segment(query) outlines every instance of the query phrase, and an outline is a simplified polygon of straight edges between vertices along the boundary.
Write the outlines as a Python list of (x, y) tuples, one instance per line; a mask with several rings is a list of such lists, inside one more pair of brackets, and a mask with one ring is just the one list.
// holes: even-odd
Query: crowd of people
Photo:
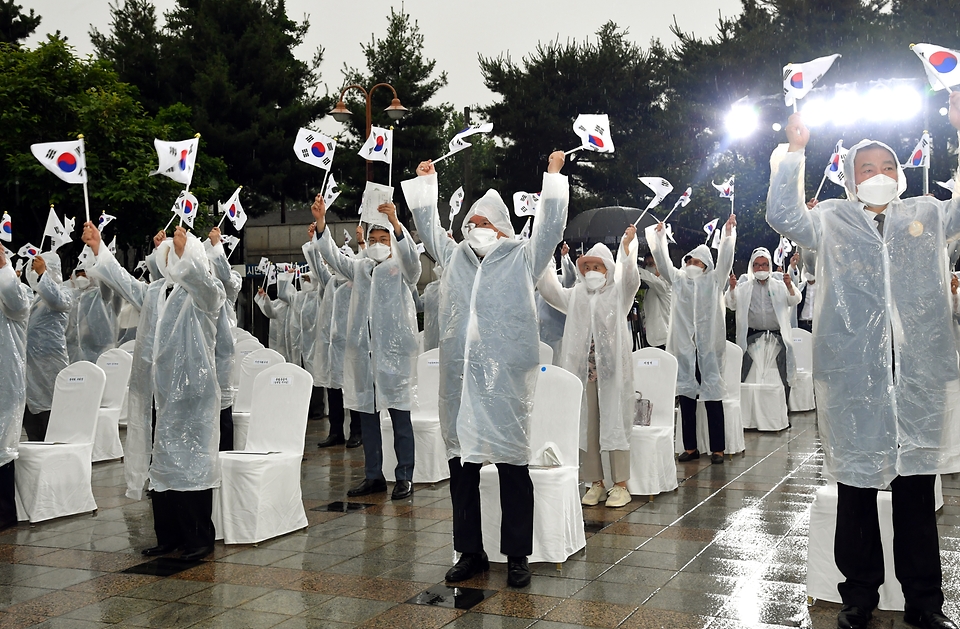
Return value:
[[(732, 274), (737, 233), (733, 213), (720, 229), (716, 257), (705, 243), (673, 262), (663, 223), (649, 226), (643, 235), (650, 252), (641, 260), (636, 227), (626, 226), (616, 251), (598, 243), (574, 260), (562, 240), (570, 195), (562, 151), (549, 156), (532, 234), (518, 239), (501, 194), (490, 189), (466, 212), (459, 241), (439, 223), (437, 170), (426, 160), (401, 187), (414, 224), (402, 225), (393, 202), (378, 206), (383, 220), (357, 228), (358, 253), (335, 246), (322, 196), (317, 194), (303, 252), (309, 272), (280, 275), (274, 300), (261, 288), (255, 302), (270, 321), (268, 346), (313, 375), (311, 415), (329, 418), (329, 431), (319, 447), (363, 447), (365, 478), (347, 491), (353, 497), (386, 492), (380, 420), (383, 411), (391, 420), (396, 464), (392, 500), (405, 500), (414, 493), (415, 442), (411, 415), (415, 402), (417, 358), (422, 351), (439, 349), (439, 419), (449, 467), (456, 562), (445, 575), (448, 582), (462, 582), (490, 568), (480, 529), (480, 469), (486, 463), (499, 468), (501, 513), (500, 550), (508, 559), (508, 584), (518, 588), (529, 584), (534, 531), (534, 489), (528, 469), (530, 424), (542, 342), (552, 347), (554, 363), (583, 383), (579, 439), (583, 505), (616, 508), (630, 503), (630, 436), (638, 416), (632, 353), (636, 346), (629, 321), (640, 294), (644, 342), (677, 358), (676, 390), (683, 434), (681, 464), (698, 459), (696, 405), (705, 405), (711, 464), (724, 463), (726, 311), (734, 311), (736, 344), (743, 350), (742, 381), (756, 369), (774, 369), (786, 399), (796, 376), (792, 329), (812, 330), (817, 413), (825, 452), (824, 474), (838, 486), (836, 562), (842, 573), (840, 629), (863, 629), (877, 605), (884, 573), (876, 503), (878, 490), (892, 490), (896, 572), (905, 593), (907, 622), (929, 629), (956, 629), (944, 614), (934, 495), (936, 474), (960, 472), (960, 307), (950, 242), (960, 236), (960, 199), (902, 198), (906, 179), (891, 148), (868, 139), (851, 148), (845, 160), (846, 197), (805, 203), (800, 182), (809, 131), (796, 113), (786, 127), (788, 151), (773, 168), (765, 215), (770, 226), (801, 249), (778, 271), (768, 248), (755, 248), (741, 277)], [(156, 544), (141, 551), (149, 557), (182, 550), (184, 559), (200, 559), (213, 552), (212, 491), (219, 484), (218, 451), (232, 450), (236, 307), (242, 279), (228, 264), (218, 227), (203, 241), (179, 226), (171, 239), (159, 231), (146, 262), (150, 278), (132, 275), (103, 244), (97, 226), (88, 221), (81, 236), (90, 253), (66, 280), (57, 253), (44, 252), (31, 260), (23, 281), (0, 249), (0, 352), (5, 368), (0, 383), (0, 528), (16, 522), (14, 466), (22, 428), (29, 440), (44, 440), (57, 376), (70, 362), (93, 360), (125, 339), (135, 338), (124, 459), (128, 497), (152, 499)], [(415, 238), (421, 241), (435, 276), (420, 295), (421, 257)], [(960, 130), (960, 94), (951, 94), (950, 120)], [(608, 453), (612, 486), (605, 487), (601, 453)], [(756, 360), (760, 346), (775, 353), (775, 362)]]

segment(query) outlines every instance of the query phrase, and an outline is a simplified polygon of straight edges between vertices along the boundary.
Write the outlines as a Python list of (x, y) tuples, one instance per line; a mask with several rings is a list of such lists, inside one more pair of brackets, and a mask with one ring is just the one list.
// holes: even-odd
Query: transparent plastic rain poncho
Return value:
[(666, 346), (669, 325), (672, 297), (671, 285), (662, 277), (644, 268), (639, 268), (638, 272), (646, 290), (643, 297), (642, 307), (644, 318), (644, 326), (647, 342), (651, 346)]
[(726, 291), (725, 300), (726, 307), (736, 312), (736, 341), (743, 351), (747, 353), (748, 316), (754, 290), (769, 290), (780, 332), (786, 351), (786, 366), (788, 383), (793, 385), (796, 374), (796, 369), (792, 330), (791, 311), (796, 318), (797, 306), (802, 298), (796, 284), (794, 284), (794, 293), (792, 297), (783, 281), (783, 273), (771, 272), (765, 285), (755, 278), (752, 268), (756, 258), (765, 257), (772, 265), (772, 257), (766, 248), (760, 247), (753, 251), (747, 267), (747, 273), (740, 276), (735, 291)]
[[(321, 335), (321, 328), (327, 328), (323, 334), (327, 347), (329, 343), (329, 311), (325, 325), (321, 323), (321, 308), (326, 285), (332, 277), (309, 243), (304, 243), (302, 250), (311, 270), (309, 273), (304, 274), (303, 289), (304, 296), (300, 311), (301, 331), (301, 354), (304, 367), (313, 376), (314, 386), (326, 386), (320, 383), (323, 378), (318, 378), (315, 362), (317, 357), (316, 345)], [(321, 368), (325, 368), (327, 360)]]
[[(539, 325), (539, 340), (550, 346), (553, 351), (553, 364), (560, 365), (562, 351), (562, 341), (566, 316), (547, 302), (538, 292), (536, 298), (536, 302)], [(577, 271), (568, 254), (561, 257), (561, 276), (559, 282), (563, 288), (571, 288), (577, 280)]]
[(289, 356), (287, 352), (287, 335), (286, 331), (288, 308), (287, 303), (279, 299), (272, 299), (266, 294), (262, 295), (258, 293), (253, 300), (260, 307), (261, 311), (269, 320), (268, 347), (278, 352), (289, 362)]
[[(464, 462), (527, 465), (529, 458), (529, 427), (539, 362), (539, 336), (534, 295), (535, 284), (552, 259), (566, 223), (568, 200), (568, 178), (559, 174), (544, 174), (541, 201), (529, 241), (503, 237), (481, 261), (466, 241), (458, 243), (448, 237), (439, 220), (437, 207), (438, 187), (436, 174), (402, 182), (403, 192), (427, 252), (444, 267), (439, 312), (440, 335), (439, 350), (441, 365), (439, 412), (448, 458), (461, 457)], [(475, 215), (484, 216), (501, 231), (512, 235), (508, 210), (496, 192), (490, 190), (465, 214), (464, 225)]]
[(304, 300), (306, 296), (303, 290), (299, 290), (296, 284), (295, 275), (291, 274), (289, 289), (278, 285), (278, 297), (282, 299), (287, 298), (288, 307), (287, 311), (288, 315), (286, 328), (288, 352), (292, 363), (300, 366), (302, 357), (302, 324), (300, 319)]
[[(772, 176), (767, 202), (767, 221), (777, 232), (816, 252), (817, 297), (814, 305), (813, 370), (819, 424), (824, 442), (826, 472), (838, 481), (852, 486), (882, 488), (897, 476), (960, 472), (960, 370), (952, 332), (945, 240), (960, 234), (960, 198), (945, 203), (928, 196), (893, 201), (887, 207), (883, 238), (856, 195), (854, 162), (865, 141), (850, 149), (844, 163), (848, 199), (824, 200), (808, 212), (798, 189), (799, 173), (804, 163), (803, 151), (788, 153)], [(903, 170), (898, 173), (901, 192), (906, 187)]]
[(415, 307), (410, 288), (416, 285), (421, 272), (419, 256), (412, 238), (404, 228), (402, 239), (398, 240), (390, 228), (392, 256), (379, 264), (367, 257), (348, 257), (337, 249), (328, 229), (320, 234), (314, 245), (331, 268), (353, 282), (347, 321), (342, 387), (345, 408), (366, 413), (389, 409), (410, 410), (416, 379), (416, 360), (418, 353), (418, 330)]
[(68, 351), (70, 363), (83, 360), (95, 363), (103, 352), (116, 346), (119, 335), (119, 315), (123, 302), (122, 298), (107, 286), (102, 286), (94, 279), (88, 280), (89, 284), (85, 286), (81, 278), (75, 278), (66, 283), (67, 288), (71, 290), (74, 303), (67, 329)]
[(2, 367), (0, 373), (0, 417), (0, 467), (17, 458), (23, 413), (26, 400), (26, 350), (27, 322), (31, 305), (30, 291), (19, 279), (14, 271), (12, 262), (8, 259), (6, 264), (0, 270), (0, 363)]
[(31, 262), (27, 260), (26, 273), (29, 283), (36, 293), (31, 306), (27, 329), (26, 380), (27, 405), (32, 413), (50, 411), (56, 378), (60, 371), (70, 363), (66, 347), (66, 330), (73, 301), (72, 292), (63, 286), (60, 257), (53, 251), (40, 254), (46, 264), (46, 270), (39, 279), (31, 266)]
[[(591, 341), (594, 346), (599, 407), (600, 450), (630, 450), (630, 440), (635, 412), (634, 376), (632, 358), (633, 343), (627, 319), (640, 283), (637, 262), (638, 241), (634, 238), (628, 255), (619, 248), (616, 263), (608, 247), (603, 244), (594, 245), (584, 256), (601, 258), (606, 268), (606, 284), (596, 291), (589, 291), (585, 283), (579, 280), (573, 288), (563, 288), (554, 273), (549, 268), (538, 284), (541, 296), (551, 305), (567, 316), (559, 365), (579, 377), (585, 388), (581, 405), (580, 450), (588, 450), (586, 389)], [(581, 280), (584, 276), (578, 268)]]
[[(692, 279), (675, 267), (669, 258), (665, 232), (656, 233), (654, 225), (644, 231), (661, 276), (672, 288), (671, 315), (666, 350), (677, 358), (678, 364), (677, 394), (694, 399), (698, 397), (703, 401), (718, 401), (723, 399), (725, 388), (723, 377), (726, 335), (722, 298), (733, 265), (736, 236), (735, 227), (728, 236), (725, 227), (721, 225), (722, 232), (716, 268), (709, 248), (705, 245), (698, 246), (685, 256), (695, 258), (706, 264), (706, 271)], [(697, 365), (701, 375), (701, 383), (697, 383), (696, 374)]]
[(331, 304), (331, 314), (330, 337), (328, 353), (329, 388), (343, 389), (344, 383), (344, 368), (346, 352), (349, 311), (354, 282), (339, 274), (335, 274), (334, 280), (336, 283), (333, 300)]
[(441, 280), (437, 279), (427, 285), (424, 290), (422, 298), (423, 306), (423, 350), (428, 351), (439, 347), (439, 325), (438, 314), (440, 295), (440, 288)]
[(232, 316), (234, 304), (242, 287), (242, 277), (230, 267), (222, 241), (215, 246), (209, 246), (209, 241), (205, 245), (205, 249), (214, 277), (224, 289), (225, 299), (217, 318), (215, 352), (217, 376), (221, 392), (220, 410), (232, 407), (236, 392), (230, 383), (235, 360), (235, 344), (232, 331), (235, 321)]

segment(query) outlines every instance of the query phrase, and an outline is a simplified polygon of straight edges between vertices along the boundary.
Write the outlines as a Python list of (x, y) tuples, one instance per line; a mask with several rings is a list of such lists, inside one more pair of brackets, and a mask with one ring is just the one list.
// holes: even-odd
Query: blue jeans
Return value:
[[(394, 448), (398, 462), (395, 471), (395, 477), (397, 481), (412, 481), (415, 458), (414, 436), (410, 412), (392, 408), (388, 410), (393, 424), (394, 440)], [(382, 439), (379, 413), (359, 413), (361, 420), (361, 431), (365, 460), (365, 478), (373, 480), (383, 479), (382, 466), (383, 461), (382, 450)]]

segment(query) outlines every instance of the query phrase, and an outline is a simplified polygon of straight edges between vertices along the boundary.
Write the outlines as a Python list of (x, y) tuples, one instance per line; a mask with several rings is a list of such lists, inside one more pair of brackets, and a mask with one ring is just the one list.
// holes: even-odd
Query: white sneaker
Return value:
[(628, 490), (622, 486), (614, 485), (607, 493), (606, 502), (606, 506), (612, 508), (625, 506), (632, 501), (632, 497)]
[(580, 503), (585, 506), (596, 506), (599, 502), (607, 500), (607, 493), (602, 485), (598, 484), (593, 484), (583, 497)]

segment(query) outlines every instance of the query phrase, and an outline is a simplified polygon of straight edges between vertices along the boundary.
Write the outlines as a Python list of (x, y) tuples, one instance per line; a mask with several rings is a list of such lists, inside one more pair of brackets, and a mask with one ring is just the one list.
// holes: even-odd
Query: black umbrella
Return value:
[[(627, 226), (632, 225), (643, 213), (642, 209), (619, 206), (612, 206), (588, 210), (581, 213), (569, 222), (564, 233), (564, 239), (573, 250), (583, 244), (584, 251), (594, 244), (601, 243), (608, 245), (613, 249), (620, 241)], [(648, 226), (656, 224), (657, 220), (653, 215), (648, 212), (637, 226), (637, 235), (639, 242), (645, 243), (643, 230)]]

